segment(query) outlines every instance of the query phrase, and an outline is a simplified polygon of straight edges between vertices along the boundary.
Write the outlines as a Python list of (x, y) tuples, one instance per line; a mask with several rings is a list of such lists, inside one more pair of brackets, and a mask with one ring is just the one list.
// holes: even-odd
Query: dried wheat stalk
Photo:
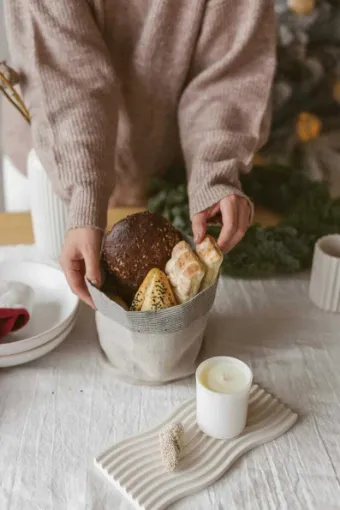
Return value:
[(21, 114), (30, 125), (30, 115), (22, 99), (15, 89), (14, 86), (19, 82), (19, 77), (17, 73), (4, 62), (0, 62), (0, 90), (11, 103)]

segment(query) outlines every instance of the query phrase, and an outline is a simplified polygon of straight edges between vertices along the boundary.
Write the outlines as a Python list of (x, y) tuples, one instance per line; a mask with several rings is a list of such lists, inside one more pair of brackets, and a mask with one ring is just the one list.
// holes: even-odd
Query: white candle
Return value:
[(208, 359), (199, 366), (196, 372), (196, 391), (197, 407), (196, 412), (198, 425), (202, 431), (211, 437), (222, 439), (227, 439), (238, 436), (243, 430), (246, 424), (250, 388), (252, 383), (252, 373), (249, 367), (241, 361), (235, 358), (221, 356)]

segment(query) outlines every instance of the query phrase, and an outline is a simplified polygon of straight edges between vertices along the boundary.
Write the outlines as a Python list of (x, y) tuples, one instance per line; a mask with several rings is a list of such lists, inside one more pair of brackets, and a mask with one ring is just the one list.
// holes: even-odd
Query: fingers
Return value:
[(234, 195), (227, 197), (220, 202), (220, 208), (223, 221), (223, 226), (218, 241), (219, 246), (224, 253), (228, 253), (243, 237), (249, 225), (249, 216), (250, 214), (248, 202), (244, 198)]
[(227, 197), (220, 202), (220, 207), (222, 218), (223, 225), (218, 239), (218, 244), (222, 251), (226, 254), (229, 250), (229, 244), (231, 239), (233, 238), (237, 231), (237, 197), (234, 195)]
[(231, 195), (226, 197), (209, 209), (195, 215), (192, 221), (192, 225), (194, 236), (194, 240), (196, 244), (201, 243), (206, 235), (207, 226), (207, 222), (213, 224), (222, 223), (222, 228), (218, 240), (218, 245), (224, 253), (228, 253), (243, 237), (249, 225), (250, 215), (250, 208), (246, 199), (236, 195)]
[(84, 302), (90, 306), (90, 307), (95, 308), (95, 307), (85, 282), (83, 273), (77, 270), (70, 269), (65, 271), (65, 276), (70, 287), (73, 293), (77, 296)]
[(241, 240), (244, 236), (249, 226), (250, 214), (250, 207), (248, 203), (245, 199), (240, 198), (238, 201), (238, 226), (236, 232), (229, 242), (228, 251), (232, 250)]
[(87, 287), (85, 277), (99, 288), (101, 284), (100, 259), (101, 238), (102, 238), (101, 232), (89, 227), (70, 230), (66, 235), (64, 245), (60, 259), (60, 264), (63, 270), (68, 283), (73, 293), (75, 294), (83, 301), (93, 308), (95, 308)]
[(94, 286), (99, 287), (101, 286), (101, 282), (100, 259), (100, 246), (89, 246), (89, 245), (84, 248), (83, 256), (85, 265), (85, 276)]
[(201, 213), (196, 214), (193, 216), (192, 223), (192, 227), (194, 236), (194, 240), (195, 244), (197, 244), (201, 243), (204, 239), (206, 235), (207, 224), (207, 220), (205, 212), (201, 212)]

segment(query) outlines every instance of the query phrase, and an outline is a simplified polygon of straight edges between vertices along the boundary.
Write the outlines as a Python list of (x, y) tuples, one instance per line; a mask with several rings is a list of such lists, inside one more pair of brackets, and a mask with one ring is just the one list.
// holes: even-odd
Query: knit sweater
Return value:
[(13, 65), (20, 74), (22, 91), (32, 119), (32, 132), (35, 148), (58, 193), (70, 202), (70, 227), (90, 226), (105, 228), (108, 201), (114, 187), (117, 175), (124, 175), (133, 182), (144, 183), (182, 160), (187, 168), (190, 210), (191, 216), (231, 194), (241, 194), (239, 176), (250, 169), (253, 156), (265, 141), (268, 134), (271, 85), (275, 66), (275, 26), (273, 0), (5, 0), (5, 15), (8, 39)]

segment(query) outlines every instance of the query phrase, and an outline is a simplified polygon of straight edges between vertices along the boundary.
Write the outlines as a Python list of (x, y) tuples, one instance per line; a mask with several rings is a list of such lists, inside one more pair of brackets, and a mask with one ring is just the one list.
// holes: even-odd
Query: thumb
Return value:
[(193, 217), (192, 222), (192, 228), (194, 236), (194, 240), (195, 244), (198, 244), (202, 242), (206, 235), (206, 227), (207, 229), (206, 220), (206, 216), (204, 212), (200, 212), (202, 213), (195, 214)]
[(101, 286), (101, 281), (100, 260), (100, 242), (96, 243), (93, 243), (85, 249), (83, 255), (85, 266), (85, 273), (86, 277), (94, 286), (99, 287)]

